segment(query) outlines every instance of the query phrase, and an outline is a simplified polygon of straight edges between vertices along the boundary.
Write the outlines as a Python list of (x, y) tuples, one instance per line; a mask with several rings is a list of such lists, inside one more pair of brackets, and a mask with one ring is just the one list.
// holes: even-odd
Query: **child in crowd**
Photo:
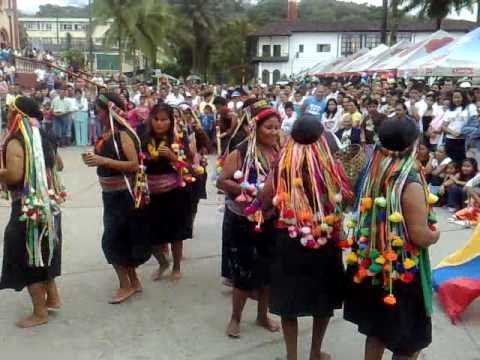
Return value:
[(208, 135), (209, 139), (213, 139), (214, 133), (214, 118), (213, 111), (211, 105), (207, 104), (204, 108), (203, 113), (200, 114), (200, 121), (202, 125), (204, 132)]
[(344, 148), (348, 147), (349, 145), (356, 144), (360, 144), (361, 140), (361, 130), (357, 127), (353, 127), (353, 122), (351, 114), (348, 113), (343, 116), (342, 123), (342, 128), (335, 133), (335, 134)]
[(463, 225), (472, 226), (478, 224), (478, 218), (480, 214), (480, 174), (478, 174), (471, 179), (465, 184), (464, 189), (465, 193), (468, 198), (466, 207), (456, 212), (453, 216), (449, 221), (457, 223)]
[(446, 176), (446, 167), (452, 160), (448, 157), (444, 146), (439, 146), (434, 156), (425, 168), (425, 174), (430, 176), (430, 185), (432, 193), (438, 193), (438, 187), (442, 185), (444, 180)]
[(48, 133), (53, 131), (53, 112), (51, 109), (51, 104), (48, 102), (43, 105), (43, 120), (42, 124), (45, 131)]
[(476, 175), (478, 171), (478, 166), (476, 160), (472, 158), (467, 158), (462, 163), (460, 168), (456, 163), (452, 162), (448, 164), (446, 169), (447, 175), (444, 182), (439, 190), (439, 194), (447, 196), (447, 207), (450, 212), (455, 212), (463, 207), (464, 202), (466, 199), (466, 195), (463, 190), (466, 183)]
[(297, 114), (294, 110), (294, 105), (293, 103), (289, 101), (284, 104), (285, 115), (282, 122), (281, 128), (286, 135), (290, 135), (290, 134), (292, 130), (293, 126), (297, 119)]

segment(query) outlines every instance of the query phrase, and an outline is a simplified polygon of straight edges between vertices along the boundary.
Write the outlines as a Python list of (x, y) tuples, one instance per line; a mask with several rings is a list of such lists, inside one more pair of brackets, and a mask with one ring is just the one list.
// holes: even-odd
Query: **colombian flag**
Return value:
[(443, 259), (434, 269), (432, 273), (433, 286), (445, 311), (453, 323), (457, 321), (459, 316), (470, 303), (476, 298), (480, 296), (480, 224), (478, 224), (468, 243), (461, 249)]

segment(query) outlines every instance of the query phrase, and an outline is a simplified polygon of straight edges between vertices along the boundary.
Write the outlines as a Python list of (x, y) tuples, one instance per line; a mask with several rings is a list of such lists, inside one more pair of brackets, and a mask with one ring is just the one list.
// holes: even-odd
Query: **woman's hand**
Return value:
[(161, 157), (173, 162), (177, 160), (177, 158), (174, 152), (169, 148), (165, 146), (159, 146), (157, 150), (158, 153), (158, 157)]
[(83, 160), (86, 165), (90, 167), (96, 167), (105, 165), (107, 158), (100, 156), (97, 155), (93, 153), (88, 153), (83, 155)]

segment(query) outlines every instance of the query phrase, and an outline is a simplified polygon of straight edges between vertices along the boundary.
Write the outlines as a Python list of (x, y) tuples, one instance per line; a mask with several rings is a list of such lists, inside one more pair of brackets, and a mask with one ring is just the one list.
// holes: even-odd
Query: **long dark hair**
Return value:
[[(327, 101), (326, 108), (325, 112), (327, 117), (327, 118), (335, 116), (338, 110), (338, 105), (337, 101), (333, 98), (331, 98)], [(332, 112), (329, 111), (329, 103), (330, 103), (332, 102), (334, 103), (336, 107), (334, 111)]]
[(469, 99), (465, 91), (464, 91), (460, 89), (456, 89), (451, 93), (450, 100), (450, 110), (453, 111), (455, 110), (457, 106), (453, 103), (453, 95), (456, 93), (460, 93), (462, 96), (462, 105), (461, 103), (462, 110), (465, 110), (469, 104)]
[(150, 112), (147, 122), (146, 126), (145, 143), (147, 143), (155, 137), (152, 127), (152, 122), (160, 112), (165, 112), (170, 120), (170, 127), (167, 134), (167, 138), (170, 146), (174, 142), (175, 136), (175, 120), (173, 112), (173, 108), (169, 105), (165, 103), (161, 103), (154, 106)]
[(475, 158), (467, 158), (463, 160), (462, 165), (466, 162), (470, 163), (473, 169), (473, 170), (472, 174), (468, 175), (463, 174), (462, 170), (460, 168), (460, 181), (465, 181), (469, 180), (475, 176), (477, 174), (478, 170), (478, 164)]

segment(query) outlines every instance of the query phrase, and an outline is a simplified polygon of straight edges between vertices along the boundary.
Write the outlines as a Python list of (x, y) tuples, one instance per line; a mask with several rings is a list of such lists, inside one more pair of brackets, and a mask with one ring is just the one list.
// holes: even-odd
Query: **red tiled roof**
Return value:
[[(306, 21), (289, 22), (285, 21), (283, 22), (273, 23), (266, 26), (251, 34), (251, 36), (288, 36), (296, 32), (376, 32), (381, 30), (381, 23), (358, 24), (352, 23), (330, 23)], [(467, 32), (477, 27), (477, 23), (463, 20), (453, 20), (447, 19), (442, 24), (442, 29), (446, 31), (454, 32)], [(434, 32), (436, 29), (436, 23), (433, 21), (427, 21), (428, 22), (404, 23), (399, 25), (398, 31), (403, 32)]]

